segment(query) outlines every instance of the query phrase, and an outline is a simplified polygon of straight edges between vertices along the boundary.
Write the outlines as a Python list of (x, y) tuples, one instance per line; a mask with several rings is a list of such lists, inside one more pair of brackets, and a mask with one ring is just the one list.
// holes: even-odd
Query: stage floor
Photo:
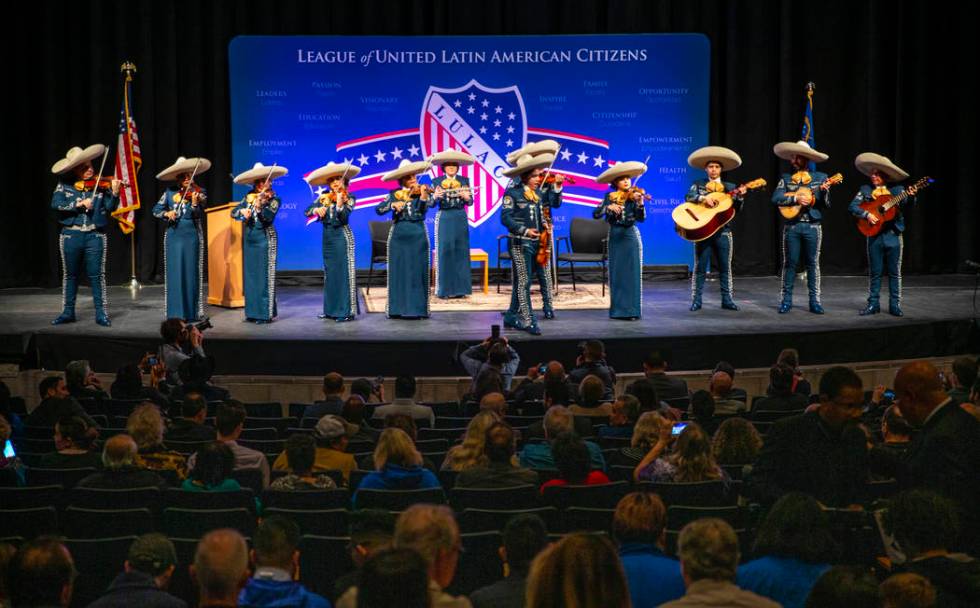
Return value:
[[(604, 310), (559, 311), (556, 320), (540, 320), (542, 337), (504, 329), (522, 356), (522, 366), (553, 358), (569, 363), (575, 359), (578, 342), (591, 337), (605, 340), (611, 364), (624, 371), (638, 371), (643, 354), (655, 347), (669, 352), (673, 369), (706, 369), (722, 358), (742, 367), (768, 366), (782, 347), (797, 347), (805, 364), (941, 356), (976, 351), (976, 337), (971, 325), (974, 276), (941, 275), (904, 278), (903, 319), (884, 314), (859, 318), (866, 297), (867, 277), (824, 277), (822, 301), (827, 313), (821, 317), (807, 312), (805, 285), (796, 285), (796, 307), (787, 315), (778, 315), (779, 278), (735, 278), (736, 299), (741, 312), (720, 310), (717, 281), (706, 284), (704, 309), (689, 313), (690, 284), (686, 281), (647, 282), (644, 287), (642, 320), (634, 321), (610, 320)], [(406, 373), (431, 376), (464, 374), (454, 357), (461, 344), (478, 341), (489, 335), (490, 325), (501, 322), (500, 312), (441, 312), (420, 321), (390, 320), (378, 313), (363, 314), (353, 323), (317, 320), (322, 295), (316, 287), (282, 287), (279, 291), (277, 322), (260, 326), (243, 322), (243, 310), (208, 306), (206, 311), (215, 327), (206, 332), (205, 349), (216, 358), (218, 374), (316, 375), (335, 369), (349, 376)], [(90, 292), (83, 287), (78, 295), (77, 323), (52, 328), (48, 323), (60, 312), (61, 296), (59, 290), (0, 289), (0, 356), (28, 367), (62, 369), (68, 360), (87, 357), (97, 371), (111, 371), (159, 345), (158, 326), (164, 315), (163, 286), (146, 286), (135, 295), (126, 287), (111, 287), (109, 297), (113, 327), (104, 329), (94, 323)]]

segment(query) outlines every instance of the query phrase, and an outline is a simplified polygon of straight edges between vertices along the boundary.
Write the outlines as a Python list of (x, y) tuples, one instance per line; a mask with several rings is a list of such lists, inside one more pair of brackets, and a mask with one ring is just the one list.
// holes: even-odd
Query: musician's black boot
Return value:
[(861, 310), (859, 313), (860, 316), (865, 316), (872, 315), (880, 313), (880, 306), (877, 302), (873, 303), (869, 302), (865, 309)]

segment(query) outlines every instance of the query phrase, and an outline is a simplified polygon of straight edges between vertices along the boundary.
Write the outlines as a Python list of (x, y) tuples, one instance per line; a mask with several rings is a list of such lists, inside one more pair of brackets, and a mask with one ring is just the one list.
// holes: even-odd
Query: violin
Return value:
[(575, 184), (576, 182), (573, 176), (551, 172), (542, 180), (542, 185), (548, 184), (552, 185), (556, 183), (556, 178), (558, 175), (562, 175), (564, 179), (564, 183), (571, 184)]
[(432, 190), (429, 185), (421, 184), (416, 184), (409, 189), (409, 195), (414, 198), (415, 197), (419, 197), (427, 195)]
[(643, 189), (635, 186), (629, 188), (626, 190), (628, 198), (632, 198), (634, 194), (638, 193), (642, 195), (641, 200), (647, 201), (652, 199), (652, 196)]
[[(88, 192), (95, 190), (95, 189), (109, 191), (112, 187), (112, 183), (115, 178), (111, 177), (104, 177), (100, 179), (99, 178), (97, 186), (95, 178), (76, 181), (74, 185), (76, 189)], [(128, 182), (121, 182), (121, 186), (128, 186)]]

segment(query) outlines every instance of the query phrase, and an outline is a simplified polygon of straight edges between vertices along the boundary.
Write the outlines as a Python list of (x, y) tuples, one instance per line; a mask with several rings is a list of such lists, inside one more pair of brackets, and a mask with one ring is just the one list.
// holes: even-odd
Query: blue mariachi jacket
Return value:
[(786, 193), (795, 192), (804, 185), (812, 189), (814, 201), (809, 207), (804, 207), (800, 214), (786, 222), (792, 224), (799, 222), (804, 217), (808, 215), (811, 221), (820, 222), (822, 218), (821, 209), (830, 207), (829, 191), (823, 191), (818, 187), (829, 178), (826, 173), (816, 171), (809, 173), (811, 181), (808, 185), (795, 182), (791, 179), (794, 174), (786, 173), (782, 174), (772, 197), (772, 202), (777, 206), (792, 206), (796, 204), (794, 200), (786, 197)]
[(185, 197), (183, 202), (179, 204), (183, 189), (177, 185), (173, 185), (168, 187), (153, 208), (152, 212), (153, 216), (159, 219), (165, 219), (164, 214), (169, 211), (174, 210), (178, 211), (174, 225), (184, 219), (193, 220), (200, 219), (203, 215), (203, 211), (206, 201), (206, 192), (202, 187), (201, 192), (201, 200), (196, 208), (189, 202), (189, 197)]
[(308, 217), (315, 217), (314, 211), (321, 206), (327, 206), (327, 214), (322, 218), (317, 217), (317, 221), (321, 222), (324, 228), (339, 228), (348, 224), (350, 214), (353, 210), (357, 199), (352, 194), (348, 193), (347, 198), (347, 202), (339, 207), (331, 202), (328, 198), (329, 192), (324, 192), (308, 207), (304, 213)]
[(406, 207), (400, 212), (393, 212), (393, 222), (398, 223), (403, 221), (416, 222), (424, 222), (426, 213), (429, 207), (436, 204), (431, 195), (427, 201), (423, 201), (420, 197), (410, 197), (408, 188), (399, 188), (401, 189), (392, 190), (383, 202), (376, 207), (376, 211), (378, 215), (385, 215), (392, 210), (392, 204), (398, 202), (403, 202), (407, 203)]
[[(443, 210), (450, 209), (461, 209), (474, 203), (472, 194), (470, 200), (467, 201), (459, 197), (451, 197), (443, 196), (439, 199), (438, 204), (439, 208)], [(440, 187), (447, 189), (442, 185), (445, 180), (449, 179), (448, 175), (443, 175), (433, 180), (432, 184), (433, 188)], [(457, 175), (454, 179), (459, 182), (461, 187), (468, 187), (470, 184), (468, 177)]]
[(605, 214), (606, 221), (611, 225), (627, 227), (631, 227), (637, 222), (643, 222), (645, 219), (645, 206), (639, 205), (633, 200), (629, 199), (625, 202), (623, 213), (616, 215), (607, 213), (607, 208), (612, 202), (610, 196), (615, 192), (607, 192), (600, 206), (596, 207), (593, 212), (593, 217), (598, 220)]
[[(873, 200), (874, 187), (870, 185), (862, 185), (857, 193), (850, 203), (848, 207), (849, 212), (856, 217), (861, 218), (866, 218), (867, 212), (858, 205)], [(916, 197), (910, 196), (899, 203), (896, 218), (885, 228), (890, 228), (898, 233), (903, 232), (905, 227), (904, 222), (903, 209), (907, 204), (914, 203)], [(887, 188), (892, 196), (900, 195), (904, 190), (903, 186), (894, 185)]]
[[(100, 191), (93, 196), (91, 192), (77, 188), (76, 183), (62, 181), (56, 186), (52, 198), (51, 207), (59, 212), (59, 223), (66, 227), (78, 226), (82, 227), (91, 225), (98, 229), (105, 228), (108, 224), (109, 214), (117, 208), (119, 203), (119, 197), (108, 192)], [(77, 206), (80, 201), (92, 197), (92, 207), (87, 210)]]
[(560, 207), (562, 200), (562, 191), (549, 188), (545, 190), (539, 189), (535, 192), (539, 200), (531, 201), (527, 196), (529, 189), (522, 185), (519, 185), (506, 190), (502, 204), (501, 221), (512, 235), (523, 236), (528, 229), (541, 230), (542, 208), (546, 206), (553, 208)]
[(268, 227), (273, 223), (280, 206), (282, 200), (277, 196), (272, 196), (259, 213), (253, 213), (251, 217), (246, 219), (242, 212), (251, 205), (250, 197), (258, 196), (255, 192), (251, 192), (245, 196), (231, 212), (231, 217), (237, 221), (241, 221), (252, 227)]

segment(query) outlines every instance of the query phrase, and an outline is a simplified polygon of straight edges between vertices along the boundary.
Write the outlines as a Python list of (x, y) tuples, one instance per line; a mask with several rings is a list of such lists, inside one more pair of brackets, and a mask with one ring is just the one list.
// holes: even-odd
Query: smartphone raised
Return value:
[(683, 430), (689, 425), (689, 422), (678, 422), (673, 424), (671, 435), (675, 436), (680, 435)]

